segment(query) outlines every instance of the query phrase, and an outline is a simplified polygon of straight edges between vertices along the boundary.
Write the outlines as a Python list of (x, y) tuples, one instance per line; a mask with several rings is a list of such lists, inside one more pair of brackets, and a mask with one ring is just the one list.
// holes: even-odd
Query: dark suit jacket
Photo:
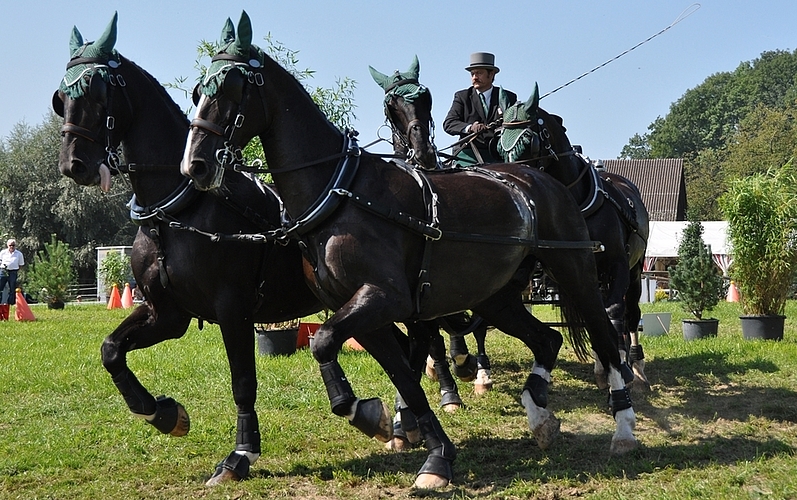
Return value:
[[(488, 124), (500, 119), (498, 103), (499, 87), (493, 86), (488, 117), (484, 115), (484, 110), (477, 92), (473, 87), (455, 92), (452, 105), (443, 123), (443, 128), (448, 134), (461, 137), (467, 135), (463, 132), (466, 127), (476, 121), (481, 123)], [(494, 136), (493, 131), (482, 133), (475, 141), (479, 147), (485, 147)], [(504, 92), (508, 95), (510, 104), (514, 104), (517, 100), (516, 94), (504, 88)]]

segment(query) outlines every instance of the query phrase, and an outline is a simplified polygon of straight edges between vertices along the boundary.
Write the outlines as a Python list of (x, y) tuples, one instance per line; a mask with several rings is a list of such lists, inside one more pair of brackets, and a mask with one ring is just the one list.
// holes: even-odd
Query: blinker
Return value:
[(222, 91), (226, 97), (237, 104), (241, 103), (243, 96), (243, 91), (245, 80), (244, 76), (238, 69), (232, 69), (225, 74), (222, 84)]
[(200, 99), (201, 95), (200, 84), (197, 84), (194, 88), (192, 92), (192, 99), (194, 106), (198, 106)]
[(105, 103), (107, 99), (107, 84), (99, 73), (96, 72), (91, 75), (89, 82), (89, 95), (91, 99), (98, 103)]
[(57, 89), (53, 94), (52, 101), (52, 108), (55, 113), (62, 118), (64, 118), (64, 103), (61, 98)]

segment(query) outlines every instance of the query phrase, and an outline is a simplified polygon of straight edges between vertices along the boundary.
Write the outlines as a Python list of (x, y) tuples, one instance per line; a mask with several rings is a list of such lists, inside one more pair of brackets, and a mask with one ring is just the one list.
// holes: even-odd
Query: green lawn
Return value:
[[(423, 494), (436, 498), (652, 498), (797, 498), (797, 303), (788, 303), (785, 340), (781, 342), (744, 341), (740, 333), (738, 304), (723, 303), (708, 316), (721, 318), (718, 338), (687, 342), (681, 339), (680, 320), (687, 316), (673, 303), (644, 304), (645, 312), (672, 311), (672, 327), (669, 335), (643, 338), (652, 392), (633, 391), (640, 449), (620, 458), (607, 455), (614, 423), (605, 408), (606, 396), (594, 387), (591, 365), (578, 362), (569, 347), (563, 348), (550, 393), (550, 407), (562, 421), (562, 437), (545, 453), (534, 446), (518, 396), (531, 364), (530, 354), (518, 341), (496, 332), (486, 340), (493, 364), (495, 389), (483, 397), (474, 395), (469, 384), (459, 383), (467, 408), (452, 414), (438, 412), (441, 422), (458, 449), (453, 485), (437, 493), (412, 492), (413, 476), (426, 457), (423, 449), (397, 455), (368, 439), (331, 413), (316, 364), (307, 349), (287, 358), (258, 357), (258, 407), (264, 451), (247, 481), (208, 489), (202, 485), (217, 463), (233, 449), (235, 437), (235, 410), (229, 387), (229, 370), (217, 326), (208, 325), (200, 332), (194, 322), (185, 338), (130, 354), (127, 362), (153, 394), (167, 394), (184, 404), (191, 417), (192, 431), (182, 439), (166, 436), (131, 416), (100, 362), (99, 344), (128, 313), (95, 305), (69, 305), (61, 312), (32, 306), (37, 322), (0, 322), (0, 498), (78, 499), (183, 498), (406, 498)], [(340, 359), (358, 395), (392, 401), (394, 392), (385, 375), (366, 353), (345, 350)], [(424, 378), (423, 384), (434, 407), (440, 402), (436, 385)], [(535, 313), (552, 321), (557, 315), (549, 306), (536, 306)]]

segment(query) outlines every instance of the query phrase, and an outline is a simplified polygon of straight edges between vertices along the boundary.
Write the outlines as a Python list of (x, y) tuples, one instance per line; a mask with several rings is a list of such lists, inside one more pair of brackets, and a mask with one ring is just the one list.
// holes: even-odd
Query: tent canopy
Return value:
[[(684, 230), (689, 223), (688, 221), (651, 221), (646, 257), (677, 257), (678, 249)], [(730, 255), (731, 247), (727, 239), (727, 221), (701, 221), (704, 230), (702, 235), (705, 243), (711, 247), (712, 255)]]

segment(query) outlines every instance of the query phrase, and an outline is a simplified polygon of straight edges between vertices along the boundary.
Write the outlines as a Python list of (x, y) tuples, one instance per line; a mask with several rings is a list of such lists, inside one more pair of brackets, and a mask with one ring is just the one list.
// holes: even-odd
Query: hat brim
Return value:
[(475, 69), (487, 69), (494, 70), (496, 74), (497, 73), (501, 70), (497, 66), (489, 65), (482, 65), (476, 64), (478, 65), (472, 65), (465, 68), (466, 71), (471, 71)]

